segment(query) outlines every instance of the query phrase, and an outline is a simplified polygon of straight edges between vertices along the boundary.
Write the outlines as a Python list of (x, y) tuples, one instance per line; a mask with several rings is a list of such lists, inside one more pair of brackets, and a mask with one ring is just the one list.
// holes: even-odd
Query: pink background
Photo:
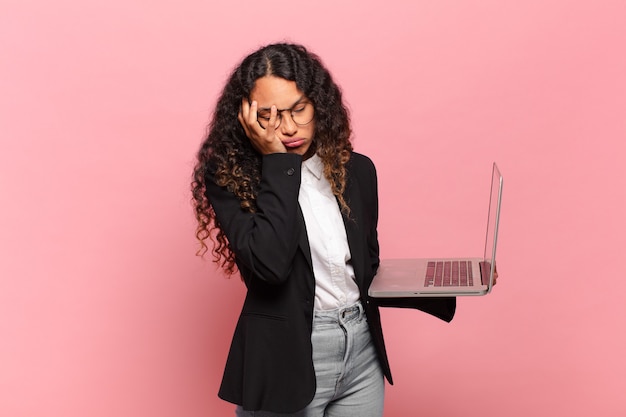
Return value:
[[(1, 0), (0, 27), (0, 415), (15, 417), (229, 416), (234, 407), (217, 399), (216, 392), (244, 289), (238, 279), (225, 280), (210, 262), (197, 258), (189, 190), (190, 172), (213, 105), (229, 71), (245, 54), (268, 42), (292, 39), (319, 53), (343, 89), (354, 119), (355, 149), (372, 157), (379, 170), (381, 217), (379, 227), (382, 257), (481, 254), (491, 161), (497, 161), (506, 179), (498, 260), (501, 280), (489, 297), (459, 299), (457, 318), (449, 325), (414, 311), (384, 310), (383, 319), (396, 385), (388, 388), (385, 416), (625, 416), (626, 337), (625, 322), (626, 177), (623, 161), (626, 136), (626, 4), (622, 1), (511, 0), (449, 1), (390, 0), (383, 2), (321, 0), (306, 2), (131, 0)], [(436, 191), (440, 186), (451, 191), (449, 196)]]

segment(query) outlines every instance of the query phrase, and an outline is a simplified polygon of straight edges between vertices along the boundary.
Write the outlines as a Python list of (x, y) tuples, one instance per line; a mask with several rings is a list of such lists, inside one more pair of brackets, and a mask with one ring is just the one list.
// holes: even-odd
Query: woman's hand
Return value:
[(238, 115), (238, 119), (251, 143), (254, 148), (263, 155), (274, 153), (286, 153), (286, 148), (276, 134), (275, 129), (277, 114), (277, 110), (276, 106), (272, 105), (270, 113), (270, 117), (267, 128), (263, 129), (257, 121), (257, 108), (258, 104), (255, 100), (250, 104), (247, 98), (243, 98), (241, 107)]

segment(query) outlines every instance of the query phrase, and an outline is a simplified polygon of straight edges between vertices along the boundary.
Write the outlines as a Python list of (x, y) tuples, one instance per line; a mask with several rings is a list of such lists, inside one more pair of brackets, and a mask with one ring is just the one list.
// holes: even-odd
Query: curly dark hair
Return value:
[(256, 212), (256, 198), (261, 169), (261, 156), (252, 146), (237, 118), (243, 97), (248, 98), (258, 78), (271, 75), (295, 82), (297, 87), (313, 104), (315, 111), (315, 130), (311, 146), (324, 163), (324, 175), (328, 179), (344, 213), (349, 214), (350, 210), (342, 195), (346, 185), (346, 165), (352, 150), (350, 121), (348, 111), (342, 100), (341, 91), (319, 58), (301, 45), (282, 43), (268, 45), (247, 56), (230, 76), (217, 102), (208, 130), (208, 134), (198, 151), (192, 184), (192, 197), (197, 223), (196, 236), (201, 246), (197, 253), (200, 257), (208, 251), (206, 239), (210, 237), (214, 242), (213, 249), (214, 261), (223, 267), (228, 275), (234, 274), (236, 268), (234, 255), (206, 194), (207, 175), (213, 175), (216, 183), (234, 193), (241, 202), (241, 209), (250, 212)]

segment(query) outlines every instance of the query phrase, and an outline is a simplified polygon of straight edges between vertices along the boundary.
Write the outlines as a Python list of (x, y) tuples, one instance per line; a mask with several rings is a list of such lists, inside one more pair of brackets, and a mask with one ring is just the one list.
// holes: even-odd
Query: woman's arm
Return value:
[(298, 202), (298, 196), (300, 184), (302, 159), (300, 155), (284, 153), (277, 153), (263, 156), (261, 177), (256, 202), (257, 209), (255, 213), (249, 213), (241, 208), (239, 199), (231, 192), (215, 183), (213, 176), (208, 174), (206, 195), (214, 210), (220, 226), (226, 235), (237, 262), (249, 269), (259, 278), (269, 283), (280, 283), (286, 280), (298, 246), (298, 241), (301, 231), (300, 214)]

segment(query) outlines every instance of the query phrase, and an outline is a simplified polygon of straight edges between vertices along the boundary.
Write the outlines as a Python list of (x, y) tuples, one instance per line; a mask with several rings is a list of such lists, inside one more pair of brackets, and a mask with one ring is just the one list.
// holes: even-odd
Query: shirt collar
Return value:
[(315, 154), (309, 158), (302, 163), (303, 167), (304, 167), (319, 180), (322, 178), (323, 172), (323, 162), (320, 157), (316, 154)]

